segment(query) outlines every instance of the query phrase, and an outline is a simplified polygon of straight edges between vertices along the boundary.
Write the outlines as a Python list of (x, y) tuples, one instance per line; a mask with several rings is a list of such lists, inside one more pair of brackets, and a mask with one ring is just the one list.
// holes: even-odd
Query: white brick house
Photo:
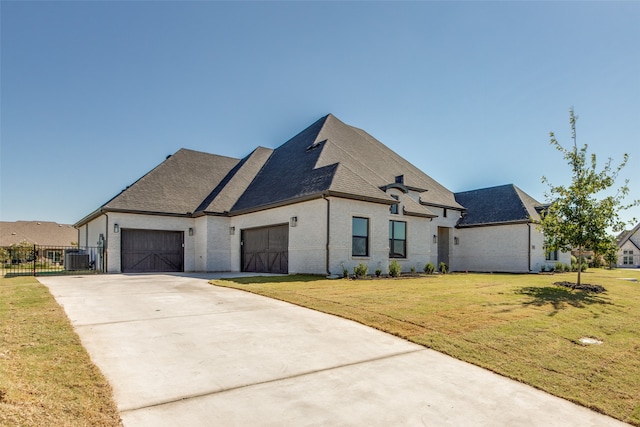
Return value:
[[(80, 245), (105, 245), (107, 272), (202, 271), (241, 271), (325, 274), (339, 275), (361, 263), (368, 264), (370, 274), (379, 269), (386, 273), (391, 259), (396, 259), (405, 271), (422, 270), (425, 264), (445, 262), (451, 271), (538, 271), (546, 259), (542, 249), (542, 237), (535, 227), (535, 201), (514, 186), (503, 186), (511, 191), (477, 190), (493, 198), (490, 205), (482, 204), (470, 192), (454, 194), (364, 131), (345, 124), (332, 115), (326, 115), (276, 149), (259, 147), (242, 160), (181, 149), (126, 189), (77, 223)], [(507, 206), (507, 216), (495, 215), (495, 206)], [(513, 207), (523, 203), (527, 204), (524, 210)], [(484, 218), (481, 224), (472, 219)]]

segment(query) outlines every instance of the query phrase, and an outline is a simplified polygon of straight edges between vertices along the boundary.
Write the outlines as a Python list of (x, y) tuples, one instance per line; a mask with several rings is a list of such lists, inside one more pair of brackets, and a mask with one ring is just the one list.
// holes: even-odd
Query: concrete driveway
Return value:
[(65, 310), (92, 359), (110, 382), (125, 426), (414, 426), (620, 426), (625, 424), (477, 367), (351, 321), (248, 293), (209, 285), (206, 280), (214, 276), (162, 275), (97, 275), (77, 277), (40, 277), (39, 281), (46, 285)]

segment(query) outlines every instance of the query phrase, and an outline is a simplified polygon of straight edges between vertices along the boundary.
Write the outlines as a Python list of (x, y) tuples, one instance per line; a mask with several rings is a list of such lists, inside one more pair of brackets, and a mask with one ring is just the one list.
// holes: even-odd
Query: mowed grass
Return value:
[[(496, 372), (629, 423), (640, 426), (640, 283), (620, 279), (629, 277), (640, 281), (640, 271), (592, 269), (583, 274), (583, 283), (603, 285), (608, 292), (599, 294), (571, 290), (553, 285), (557, 281), (575, 281), (575, 273), (549, 275), (455, 274), (396, 279), (364, 280), (329, 280), (306, 276), (247, 278), (212, 281), (217, 285), (241, 289), (354, 320)], [(599, 339), (603, 344), (584, 345), (579, 340), (584, 337)]]
[(121, 426), (120, 418), (112, 396), (111, 388), (100, 372), (91, 361), (63, 310), (56, 302), (46, 287), (42, 285), (33, 277), (17, 277), (9, 279), (0, 277), (0, 426)]

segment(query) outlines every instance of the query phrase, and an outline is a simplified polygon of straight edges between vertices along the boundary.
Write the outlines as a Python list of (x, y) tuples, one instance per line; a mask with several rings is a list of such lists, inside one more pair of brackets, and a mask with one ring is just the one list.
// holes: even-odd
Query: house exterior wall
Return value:
[(108, 217), (105, 215), (101, 215), (90, 222), (78, 228), (78, 240), (79, 246), (87, 246), (91, 247), (99, 245), (100, 237), (101, 233), (105, 240), (107, 239), (109, 230), (108, 229)]
[(458, 252), (459, 246), (454, 244), (457, 231), (455, 227), (461, 216), (461, 212), (456, 210), (432, 207), (427, 208), (439, 216), (430, 222), (430, 233), (427, 237), (427, 243), (430, 245), (428, 262), (432, 263), (438, 270), (438, 227), (449, 229), (449, 251), (448, 256), (449, 260), (448, 271), (454, 271), (465, 270), (460, 267), (460, 262)]
[(189, 236), (187, 229), (195, 227), (195, 222), (193, 218), (187, 218), (151, 215), (109, 212), (108, 215), (102, 215), (82, 227), (88, 226), (90, 231), (90, 235), (94, 235), (96, 230), (102, 229), (107, 231), (106, 266), (107, 273), (121, 273), (121, 232), (117, 233), (114, 232), (114, 224), (118, 224), (120, 230), (127, 228), (138, 229), (172, 231), (180, 231), (184, 232), (184, 272), (191, 272), (196, 271), (195, 252), (197, 232), (193, 236)]
[(458, 239), (458, 243), (455, 250), (457, 255), (457, 271), (499, 272), (540, 272), (543, 264), (551, 268), (557, 262), (570, 265), (571, 259), (570, 253), (558, 253), (558, 261), (546, 261), (543, 247), (544, 237), (541, 232), (537, 230), (534, 224), (513, 224), (478, 227), (461, 228), (456, 230), (455, 234)]
[[(290, 274), (301, 273), (326, 275), (326, 240), (327, 202), (321, 198), (308, 201), (237, 216), (231, 217), (226, 232), (229, 237), (229, 248), (230, 260), (229, 271), (241, 271), (241, 230), (282, 224), (290, 224), (292, 217), (297, 217), (296, 226), (289, 225), (288, 266)], [(230, 235), (229, 227), (235, 227), (234, 235)], [(220, 260), (223, 255), (221, 250), (219, 254)], [(219, 233), (224, 234), (225, 230), (221, 229)], [(208, 255), (212, 254), (211, 249)]]
[(231, 241), (234, 236), (230, 235), (230, 218), (218, 216), (205, 216), (196, 218), (194, 235), (196, 236), (195, 256), (196, 270), (208, 272), (232, 271), (239, 271), (239, 269), (233, 270), (231, 260)]
[[(392, 214), (387, 205), (334, 197), (327, 197), (233, 217), (211, 216), (189, 218), (121, 213), (112, 212), (101, 215), (78, 229), (80, 246), (97, 246), (101, 234), (107, 239), (106, 264), (107, 272), (121, 272), (120, 233), (114, 233), (114, 223), (122, 229), (130, 228), (184, 232), (184, 271), (241, 271), (241, 230), (289, 223), (289, 273), (332, 274), (341, 276), (344, 268), (352, 275), (354, 267), (361, 263), (367, 264), (370, 275), (377, 269), (388, 275), (389, 265), (389, 220), (407, 222), (407, 258), (396, 258), (405, 273), (414, 268), (420, 272), (428, 261), (437, 266), (438, 254), (437, 227), (449, 228), (449, 271), (494, 271), (517, 272), (540, 271), (542, 266), (552, 267), (556, 261), (546, 261), (543, 246), (543, 235), (532, 225), (520, 224), (456, 229), (455, 225), (460, 217), (460, 211), (448, 210), (445, 218), (443, 208), (429, 207), (438, 217), (432, 219), (403, 214), (401, 206), (398, 214)], [(369, 218), (369, 256), (363, 257), (352, 256), (352, 220), (355, 216)], [(560, 253), (558, 262), (570, 264), (570, 253)], [(330, 228), (329, 255), (327, 270), (327, 214)], [(640, 250), (633, 252), (638, 259), (635, 264), (640, 266)], [(297, 218), (296, 227), (290, 224), (292, 216)], [(193, 228), (193, 235), (189, 236), (188, 229)]]
[[(344, 268), (348, 270), (349, 274), (353, 274), (354, 267), (361, 263), (367, 265), (369, 274), (374, 274), (376, 269), (380, 269), (383, 274), (388, 274), (390, 261), (389, 254), (389, 220), (406, 222), (406, 258), (394, 258), (401, 266), (403, 272), (408, 272), (413, 267), (420, 272), (430, 257), (431, 244), (429, 238), (431, 231), (430, 219), (426, 218), (390, 213), (389, 205), (384, 205), (344, 199), (331, 198), (331, 215), (330, 270), (331, 274), (341, 275)], [(352, 217), (363, 217), (369, 219), (369, 256), (352, 256)]]
[[(618, 249), (618, 254), (617, 267), (622, 268), (640, 268), (640, 251), (636, 245), (632, 241), (628, 240)], [(632, 264), (625, 264), (624, 261), (625, 256), (627, 259), (632, 256)], [(630, 250), (633, 253), (629, 253)]]
[(529, 228), (527, 224), (519, 224), (517, 225), (489, 226), (482, 227), (462, 228), (456, 230), (455, 234), (458, 239), (456, 249), (458, 265), (456, 271), (501, 272), (529, 272), (529, 251), (528, 247), (529, 235)]
[(78, 241), (79, 247), (90, 248), (89, 253), (91, 258), (99, 268), (106, 268), (105, 264), (108, 259), (105, 251), (98, 249), (107, 245), (108, 233), (108, 217), (105, 215), (101, 215), (92, 221), (78, 228)]

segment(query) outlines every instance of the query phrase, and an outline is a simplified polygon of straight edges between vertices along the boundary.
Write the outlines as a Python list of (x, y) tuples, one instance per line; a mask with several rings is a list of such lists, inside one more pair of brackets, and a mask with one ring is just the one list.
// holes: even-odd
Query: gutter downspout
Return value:
[(326, 235), (326, 258), (325, 263), (327, 276), (331, 276), (330, 269), (330, 201), (324, 193), (323, 198), (327, 203), (327, 212)]
[(109, 228), (109, 218), (107, 213), (104, 213), (106, 220), (105, 236), (105, 240), (103, 248), (103, 252), (104, 272), (108, 274), (108, 260), (109, 232), (108, 234)]
[(528, 271), (531, 272), (531, 223), (527, 223), (528, 227)]

